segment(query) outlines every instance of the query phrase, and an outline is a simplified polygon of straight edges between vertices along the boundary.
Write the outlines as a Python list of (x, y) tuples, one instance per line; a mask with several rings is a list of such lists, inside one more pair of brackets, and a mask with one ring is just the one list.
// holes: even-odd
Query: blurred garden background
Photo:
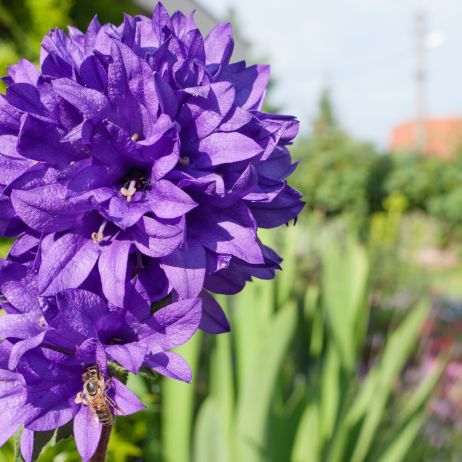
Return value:
[[(220, 299), (231, 321), (232, 333), (215, 337), (199, 334), (181, 350), (195, 372), (191, 386), (166, 379), (129, 378), (129, 384), (149, 406), (140, 414), (118, 419), (109, 450), (109, 461), (184, 462), (339, 462), (462, 461), (462, 123), (456, 117), (436, 118), (424, 111), (424, 78), (411, 72), (424, 69), (423, 55), (410, 63), (408, 79), (416, 87), (416, 113), (409, 106), (410, 122), (402, 125), (402, 113), (395, 114), (395, 130), (390, 129), (390, 144), (382, 139), (364, 141), (349, 129), (348, 110), (337, 110), (335, 80), (327, 78), (317, 92), (316, 103), (300, 116), (305, 120), (291, 153), (299, 164), (292, 184), (304, 194), (306, 206), (296, 226), (262, 234), (263, 241), (275, 247), (284, 256), (283, 269), (274, 281), (254, 281), (239, 295)], [(23, 56), (38, 62), (41, 37), (51, 28), (73, 25), (83, 30), (96, 12), (102, 22), (122, 22), (122, 12), (148, 14), (155, 2), (140, 0), (0, 0), (0, 72)], [(169, 11), (197, 9), (198, 22), (207, 30), (218, 21), (231, 20), (238, 36), (236, 58), (273, 63), (271, 54), (256, 56), (249, 33), (240, 25), (241, 11), (233, 8), (219, 18), (207, 2), (163, 1)], [(73, 441), (64, 440), (42, 452), (39, 461), (70, 462), (79, 460)], [(266, 110), (287, 111), (280, 97), (272, 98), (280, 84), (277, 75), (270, 88)], [(416, 15), (417, 35), (413, 37), (414, 16), (409, 16), (409, 44), (419, 46), (419, 23), (424, 16)], [(0, 462), (14, 461), (14, 442), (0, 449)], [(299, 59), (310, 61), (301, 41), (287, 52), (299, 53)], [(11, 243), (3, 240), (0, 251), (3, 257)], [(423, 49), (427, 33), (420, 31)], [(266, 21), (264, 7), (259, 21)], [(453, 98), (461, 103), (460, 94)]]

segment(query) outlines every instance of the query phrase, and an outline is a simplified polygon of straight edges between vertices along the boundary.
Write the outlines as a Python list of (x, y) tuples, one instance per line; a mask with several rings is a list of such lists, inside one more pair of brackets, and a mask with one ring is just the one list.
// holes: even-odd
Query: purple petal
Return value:
[(6, 409), (3, 402), (2, 404), (2, 417), (0, 420), (0, 446), (3, 446), (12, 435), (24, 424), (28, 417), (32, 414), (33, 410), (30, 406), (22, 406), (18, 403), (16, 403), (16, 406), (8, 406)]
[(266, 65), (257, 65), (246, 68), (242, 63), (236, 63), (226, 67), (220, 78), (229, 81), (235, 86), (236, 92), (236, 105), (240, 106), (244, 109), (249, 110), (260, 110), (263, 104), (263, 100), (266, 92), (270, 76), (270, 67)]
[(31, 116), (28, 116), (23, 119), (19, 135), (17, 148), (19, 153), (25, 157), (31, 159), (44, 162), (52, 166), (66, 166), (71, 162), (81, 158), (81, 154), (68, 143), (61, 142), (61, 136), (56, 126), (47, 122), (42, 121)]
[(40, 75), (36, 67), (29, 61), (25, 59), (20, 59), (18, 63), (9, 67), (8, 68), (8, 72), (11, 77), (15, 83), (26, 83), (30, 84), (34, 86), (36, 85)]
[(144, 216), (138, 224), (136, 228), (131, 232), (134, 239), (135, 246), (144, 254), (151, 257), (162, 257), (171, 254), (183, 242), (184, 226), (185, 219), (168, 222), (164, 222)]
[(151, 302), (149, 294), (144, 286), (138, 276), (133, 280), (126, 286), (125, 305), (130, 313), (134, 314), (137, 319), (142, 321), (150, 316)]
[(46, 116), (47, 112), (40, 99), (40, 95), (38, 91), (34, 86), (27, 83), (17, 83), (8, 87), (6, 93), (6, 98), (9, 103), (22, 111), (40, 116)]
[(101, 93), (95, 90), (81, 86), (72, 80), (67, 78), (60, 79), (57, 79), (52, 82), (54, 89), (56, 93), (75, 107), (88, 119), (97, 120), (101, 120), (107, 115), (110, 110), (110, 104), (106, 97)]
[(131, 344), (119, 345), (111, 345), (106, 347), (105, 349), (108, 355), (110, 355), (112, 358), (129, 371), (135, 374), (137, 374), (139, 370), (143, 363), (147, 350), (146, 346), (138, 343), (129, 343)]
[(45, 336), (46, 332), (43, 332), (38, 335), (18, 342), (13, 345), (8, 363), (8, 367), (11, 371), (16, 369), (21, 358), (25, 353), (41, 345)]
[(206, 64), (210, 66), (211, 73), (215, 73), (220, 67), (228, 65), (233, 52), (234, 44), (231, 25), (229, 23), (225, 24), (220, 24), (211, 31), (209, 33), (205, 39)]
[(11, 195), (12, 204), (17, 214), (28, 226), (37, 231), (46, 233), (66, 230), (78, 224), (79, 220), (88, 209), (88, 205), (73, 203), (66, 199), (66, 188), (59, 184), (53, 184), (39, 187), (28, 190), (14, 190)]
[(89, 338), (79, 345), (76, 351), (75, 356), (76, 360), (83, 364), (97, 364), (104, 375), (107, 375), (107, 356), (104, 347), (100, 341), (96, 338)]
[(127, 280), (127, 271), (128, 259), (132, 242), (125, 240), (114, 240), (109, 245), (102, 247), (101, 255), (99, 259), (98, 266), (101, 277), (103, 292), (107, 299), (116, 306), (123, 307)]
[(37, 311), (30, 314), (8, 314), (8, 316), (0, 316), (0, 338), (4, 339), (8, 338), (27, 339), (32, 336), (34, 336), (42, 332), (42, 329), (39, 324), (39, 319), (40, 313)]
[(38, 246), (39, 240), (36, 235), (30, 234), (24, 234), (15, 241), (10, 249), (9, 253), (9, 257), (13, 259), (20, 259), (24, 256), (35, 250)]
[(88, 406), (81, 405), (74, 419), (74, 435), (78, 451), (84, 462), (89, 461), (96, 451), (101, 435), (102, 425), (94, 415), (93, 415)]
[(226, 254), (235, 256), (249, 263), (256, 264), (260, 264), (264, 263), (263, 256), (258, 241), (255, 229), (256, 227), (249, 209), (243, 204), (238, 203), (235, 207), (220, 211), (216, 210), (212, 216), (209, 214), (201, 214), (199, 218), (195, 218), (194, 230), (202, 244), (208, 249), (219, 254)]
[(199, 327), (204, 331), (211, 334), (218, 334), (228, 332), (231, 330), (230, 326), (225, 314), (220, 306), (214, 298), (207, 292), (203, 291), (201, 295), (203, 311), (201, 321)]
[(288, 223), (293, 219), (295, 220), (298, 215), (305, 205), (300, 199), (302, 194), (287, 185), (272, 202), (259, 202), (249, 203), (250, 208), (259, 226), (263, 228), (273, 228)]
[(102, 65), (99, 59), (96, 56), (92, 55), (86, 58), (81, 64), (80, 69), (80, 74), (82, 81), (84, 85), (100, 92), (104, 92), (106, 87), (108, 78), (106, 69)]
[(30, 462), (32, 461), (34, 442), (34, 432), (28, 429), (23, 429), (21, 434), (20, 445), (21, 454), (25, 461), (26, 462)]
[(0, 154), (0, 184), (8, 185), (23, 174), (27, 169), (33, 165), (33, 161), (22, 160), (13, 158), (6, 156)]
[(192, 379), (192, 373), (190, 368), (186, 361), (178, 354), (173, 352), (162, 352), (150, 356), (146, 361), (146, 365), (150, 367), (157, 372), (167, 377), (190, 383)]
[(220, 126), (220, 131), (225, 132), (232, 132), (238, 130), (251, 121), (253, 117), (251, 113), (243, 109), (236, 105)]
[(32, 311), (37, 308), (36, 300), (38, 293), (36, 275), (25, 266), (13, 262), (0, 265), (0, 291), (10, 304), (14, 306), (19, 312), (27, 312)]
[(198, 168), (208, 167), (231, 163), (252, 158), (263, 152), (263, 148), (257, 143), (250, 138), (242, 134), (235, 132), (227, 133), (214, 133), (200, 141), (199, 148), (200, 157), (194, 160), (194, 166)]
[(194, 239), (188, 239), (181, 247), (177, 249), (171, 254), (161, 259), (161, 266), (170, 281), (181, 298), (194, 298), (198, 296), (202, 289), (205, 275), (205, 266), (206, 262), (204, 246)]
[(162, 110), (162, 112), (172, 117), (175, 118), (178, 111), (178, 101), (174, 92), (170, 86), (165, 79), (158, 74), (155, 75), (156, 83), (156, 88), (159, 98), (159, 104)]
[(21, 116), (21, 112), (16, 108), (12, 105), (8, 103), (4, 95), (0, 95), (0, 133), (5, 134), (17, 134), (19, 129)]
[(42, 263), (39, 270), (38, 279), (38, 284), (40, 292), (44, 295), (53, 295), (62, 290), (69, 288), (78, 288), (86, 279), (95, 265), (101, 251), (99, 246), (91, 240), (75, 234), (66, 234), (54, 242), (48, 252), (42, 256)]
[(149, 335), (141, 340), (148, 344), (151, 352), (157, 352), (163, 350), (167, 350), (178, 347), (190, 339), (197, 330), (202, 316), (202, 301), (199, 299), (189, 299), (173, 303), (155, 313), (150, 323), (152, 329), (158, 330), (150, 335), (150, 330), (146, 331)]
[[(232, 107), (235, 97), (235, 90), (229, 82), (219, 82), (210, 85), (210, 90), (206, 97), (201, 97), (194, 94), (189, 98), (187, 104), (184, 105), (179, 114), (178, 118), (183, 126), (182, 139), (191, 142), (197, 138), (202, 139), (211, 134), (222, 122)], [(203, 90), (205, 87), (198, 87)]]
[(162, 43), (164, 34), (163, 30), (166, 25), (170, 30), (172, 27), (170, 17), (167, 11), (161, 2), (158, 2), (154, 10), (153, 15), (152, 22), (153, 28), (159, 40), (159, 43)]
[[(74, 405), (70, 408), (63, 397), (60, 403), (56, 404), (56, 409), (49, 410), (39, 417), (35, 418), (31, 423), (27, 423), (27, 428), (34, 431), (48, 431), (53, 430), (64, 425), (73, 419), (77, 411), (78, 407)], [(47, 409), (46, 404), (43, 409)], [(58, 390), (62, 392), (64, 390)]]
[(113, 222), (120, 228), (125, 229), (135, 225), (150, 209), (149, 204), (143, 201), (142, 202), (134, 201), (128, 203), (126, 197), (116, 196), (111, 198), (109, 205), (108, 214)]
[(113, 182), (117, 180), (120, 175), (119, 169), (115, 168), (110, 168), (100, 165), (90, 165), (77, 173), (67, 186), (68, 190), (77, 193), (83, 193), (98, 188), (106, 186), (112, 186)]
[[(134, 393), (126, 386), (118, 380), (116, 378), (112, 378), (113, 388), (113, 399), (119, 408), (123, 411), (123, 415), (129, 415), (140, 411), (144, 409), (145, 407)], [(116, 408), (114, 412), (118, 415), (120, 415)]]
[(150, 258), (144, 263), (143, 267), (139, 269), (139, 277), (140, 281), (146, 289), (152, 302), (160, 301), (166, 297), (172, 290), (170, 282), (165, 273), (161, 268), (158, 260)]
[(244, 288), (245, 284), (248, 279), (247, 275), (242, 273), (234, 264), (229, 267), (221, 270), (213, 274), (207, 276), (204, 286), (209, 290), (216, 293), (230, 295), (236, 294)]
[(108, 312), (108, 308), (104, 301), (97, 295), (91, 292), (85, 290), (75, 289), (70, 289), (59, 292), (56, 296), (57, 305), (63, 318), (74, 331), (80, 334), (85, 338), (97, 337), (98, 320)]
[(188, 212), (197, 206), (197, 203), (187, 194), (179, 188), (167, 180), (160, 180), (152, 186), (152, 190), (147, 195), (149, 205), (152, 210), (158, 217), (167, 219), (180, 217)]

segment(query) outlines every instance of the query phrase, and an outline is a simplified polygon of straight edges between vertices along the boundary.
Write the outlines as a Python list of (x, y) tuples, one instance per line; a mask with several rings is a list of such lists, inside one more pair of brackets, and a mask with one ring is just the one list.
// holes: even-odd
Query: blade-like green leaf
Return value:
[(12, 240), (8, 239), (0, 239), (0, 258), (5, 258), (13, 242)]
[(320, 461), (319, 445), (320, 441), (319, 429), (320, 427), (318, 406), (314, 403), (310, 403), (307, 407), (300, 423), (297, 433), (291, 459), (292, 462), (316, 462)]
[(24, 462), (24, 460), (21, 454), (20, 447), (20, 443), (21, 435), (23, 430), (21, 427), (15, 434), (13, 438), (14, 456), (14, 462)]
[(447, 363), (447, 359), (443, 359), (431, 374), (426, 377), (413, 392), (411, 396), (402, 398), (403, 404), (397, 418), (394, 420), (392, 432), (387, 445), (377, 458), (378, 462), (397, 462), (404, 461), (407, 453), (411, 447), (426, 416), (426, 405), (440, 378), (444, 370)]
[[(209, 397), (203, 403), (197, 416), (196, 429), (194, 440), (194, 451), (193, 462), (213, 462), (231, 460), (228, 451), (228, 446), (224, 439), (224, 430), (221, 425), (221, 421), (214, 397)], [(176, 459), (176, 462), (185, 462), (190, 459)]]
[(260, 346), (258, 354), (254, 357), (248, 373), (244, 378), (237, 406), (237, 425), (236, 429), (237, 447), (237, 455), (235, 460), (242, 460), (248, 462), (260, 461), (267, 457), (267, 447), (265, 439), (267, 421), (279, 372), (296, 326), (297, 313), (296, 304), (291, 302), (287, 304), (275, 315), (266, 336), (260, 339)]
[(339, 410), (340, 392), (340, 360), (336, 349), (334, 345), (330, 345), (327, 355), (322, 374), (320, 412), (319, 419), (320, 427), (319, 432), (320, 438), (323, 443), (331, 437), (335, 426)]
[(411, 354), (416, 342), (422, 324), (428, 313), (429, 305), (426, 301), (421, 303), (409, 313), (403, 322), (390, 337), (386, 345), (380, 362), (378, 375), (375, 390), (367, 407), (366, 413), (351, 461), (354, 462), (360, 462), (364, 461), (373, 441), (379, 425), (383, 417), (387, 402), (397, 377)]
[(368, 266), (365, 251), (348, 238), (343, 246), (332, 239), (330, 245), (326, 245), (324, 253), (324, 268), (322, 274), (322, 283), (323, 305), (333, 340), (336, 344), (343, 368), (349, 371), (354, 370), (357, 347), (356, 333), (358, 324), (358, 318), (364, 305), (365, 292), (367, 285)]
[(385, 452), (377, 462), (402, 462), (406, 461), (406, 455), (415, 439), (418, 432), (425, 420), (425, 412), (421, 411), (414, 416), (400, 431), (392, 440)]
[[(215, 410), (217, 417), (220, 421), (220, 428), (224, 434), (221, 437), (224, 448), (222, 456), (218, 460), (225, 462), (230, 462), (234, 461), (233, 454), (234, 407), (235, 409), (232, 347), (231, 343), (232, 337), (228, 334), (218, 335), (215, 339), (215, 347), (212, 352), (211, 368), (210, 373), (210, 396), (214, 398)], [(228, 300), (224, 297), (216, 297), (227, 313), (228, 311)]]
[(282, 253), (284, 259), (282, 263), (282, 267), (283, 271), (277, 276), (277, 301), (278, 305), (284, 304), (290, 297), (297, 279), (296, 249), (298, 228), (294, 227), (289, 227), (285, 231), (285, 238), (284, 249)]
[[(191, 450), (191, 433), (194, 404), (195, 374), (191, 385), (167, 378), (162, 381), (162, 427), (163, 431), (162, 435), (163, 451), (165, 462), (185, 462), (189, 461)], [(191, 367), (193, 371), (197, 370), (201, 341), (201, 333), (199, 332), (177, 351), (184, 357)]]

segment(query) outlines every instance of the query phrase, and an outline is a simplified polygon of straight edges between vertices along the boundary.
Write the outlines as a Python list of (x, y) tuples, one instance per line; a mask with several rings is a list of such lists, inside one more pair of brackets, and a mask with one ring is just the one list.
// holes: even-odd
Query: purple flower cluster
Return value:
[[(87, 406), (75, 401), (85, 367), (95, 364), (108, 379), (107, 361), (113, 361), (135, 375), (144, 366), (175, 379), (190, 381), (191, 372), (182, 358), (169, 350), (186, 342), (199, 327), (210, 334), (229, 331), (228, 320), (210, 293), (231, 294), (239, 292), (252, 277), (271, 279), (280, 263), (280, 257), (258, 239), (257, 228), (273, 228), (295, 219), (303, 206), (301, 195), (285, 182), (295, 167), (286, 146), (295, 138), (299, 125), (293, 117), (268, 114), (261, 111), (269, 76), (269, 66), (246, 66), (245, 62), (230, 63), (233, 42), (230, 24), (218, 25), (204, 40), (192, 17), (178, 12), (171, 17), (159, 2), (152, 18), (126, 16), (120, 27), (92, 20), (85, 34), (70, 26), (68, 34), (54, 29), (43, 39), (39, 70), (26, 59), (9, 68), (6, 95), (0, 98), (0, 235), (17, 238), (7, 258), (0, 266), (1, 307), (8, 313), (0, 318), (0, 377), (0, 401), (8, 411), (0, 426), (0, 446), (19, 427), (24, 424), (21, 446), (25, 458), (30, 461), (32, 432), (56, 429), (73, 419), (77, 445), (84, 461), (93, 456), (102, 424), (92, 418)], [(143, 406), (123, 384), (114, 379), (106, 393), (124, 414), (135, 412)], [(94, 429), (82, 430), (84, 421)]]

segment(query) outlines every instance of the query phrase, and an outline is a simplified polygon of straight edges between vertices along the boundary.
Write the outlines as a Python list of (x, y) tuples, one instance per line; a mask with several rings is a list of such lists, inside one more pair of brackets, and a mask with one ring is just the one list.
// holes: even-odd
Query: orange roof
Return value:
[[(462, 118), (444, 118), (440, 119), (427, 119), (425, 122), (425, 145), (424, 154), (434, 156), (450, 159), (459, 151), (462, 151)], [(402, 124), (394, 128), (391, 139), (390, 148), (393, 151), (416, 151), (416, 123), (414, 121)]]

